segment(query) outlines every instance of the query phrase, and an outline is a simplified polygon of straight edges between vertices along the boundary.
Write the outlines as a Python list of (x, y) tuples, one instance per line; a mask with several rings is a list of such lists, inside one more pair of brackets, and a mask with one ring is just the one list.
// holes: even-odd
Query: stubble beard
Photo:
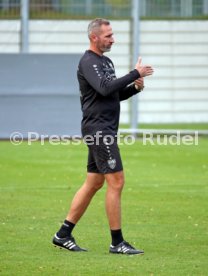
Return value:
[(105, 52), (110, 52), (111, 50), (111, 46), (110, 48), (104, 47), (102, 49), (101, 47), (101, 51), (104, 53)]
[(101, 46), (100, 49), (103, 53), (106, 52), (110, 52), (111, 50), (112, 44), (108, 45), (110, 46)]
[(112, 45), (110, 45), (107, 47), (105, 47), (101, 45), (99, 45), (99, 42), (97, 46), (100, 50), (101, 52), (102, 50), (102, 53), (106, 52), (110, 52), (111, 50)]

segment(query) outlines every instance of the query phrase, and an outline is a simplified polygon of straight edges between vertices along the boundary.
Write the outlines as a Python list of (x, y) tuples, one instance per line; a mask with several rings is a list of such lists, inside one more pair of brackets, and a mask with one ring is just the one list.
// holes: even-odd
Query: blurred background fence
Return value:
[[(131, 15), (131, 0), (30, 0), (30, 19), (81, 19), (95, 17), (107, 17), (113, 19), (128, 19)], [(189, 18), (190, 19), (208, 19), (208, 0), (140, 0), (140, 16), (144, 19), (185, 19)], [(16, 19), (20, 18), (20, 12), (21, 0), (0, 0), (0, 19)]]
[[(138, 122), (147, 124), (168, 123), (208, 123), (208, 0), (141, 0), (138, 18), (140, 17), (140, 28), (138, 40), (139, 52), (143, 59), (144, 63), (149, 63), (156, 69), (153, 77), (145, 79), (145, 91), (137, 96)], [(21, 5), (19, 0), (0, 0), (0, 59), (0, 102), (4, 103), (4, 110), (9, 110), (15, 126), (16, 112), (19, 106), (15, 109), (15, 100), (12, 93), (6, 93), (8, 86), (6, 87), (2, 76), (8, 75), (7, 80), (11, 78), (8, 66), (3, 66), (7, 59), (1, 57), (8, 55), (9, 66), (14, 66), (26, 74), (27, 70), (23, 67), (29, 62), (28, 68), (32, 69), (42, 56), (38, 56), (38, 61), (33, 55), (50, 55), (51, 60), (48, 64), (48, 70), (44, 70), (45, 74), (49, 74), (51, 64), (54, 64), (55, 55), (77, 55), (81, 56), (88, 47), (89, 43), (86, 31), (90, 19), (96, 17), (105, 17), (111, 19), (116, 42), (111, 51), (108, 55), (112, 58), (116, 68), (117, 77), (124, 75), (134, 66), (133, 57), (133, 39), (131, 9), (132, 11), (132, 0), (44, 0), (29, 1), (28, 12), (28, 20), (22, 21)], [(132, 101), (121, 102), (121, 123), (130, 124), (132, 117)], [(66, 98), (64, 98), (63, 103), (59, 102), (60, 111), (53, 109), (57, 103), (45, 106), (45, 116), (61, 114), (66, 105)], [(32, 98), (41, 97), (41, 87), (39, 87), (38, 97), (35, 88), (24, 92), (24, 101), (21, 106), (23, 111), (26, 101), (30, 106)], [(80, 125), (80, 119), (71, 114), (70, 118), (61, 116), (60, 121), (65, 121), (65, 130), (69, 125), (69, 119), (78, 120), (76, 125)], [(1, 131), (8, 123), (8, 114), (1, 114), (0, 137)], [(68, 75), (59, 73), (56, 88), (57, 99), (60, 95), (60, 78)], [(23, 52), (27, 53), (28, 57), (21, 62), (21, 58), (13, 58), (13, 54), (18, 55)], [(26, 33), (27, 46), (25, 51), (22, 45), (22, 32)], [(19, 91), (27, 76), (22, 74), (19, 80)], [(37, 118), (41, 122), (38, 111), (37, 116), (33, 114), (32, 118)], [(17, 59), (21, 66), (13, 64)], [(71, 87), (66, 86), (65, 91), (69, 91)], [(29, 110), (26, 108), (22, 114), (26, 114)], [(72, 100), (69, 92), (68, 103)], [(79, 101), (79, 94), (77, 90), (77, 101)], [(77, 64), (73, 64), (75, 72)], [(29, 73), (32, 78), (33, 70)], [(50, 82), (47, 89), (51, 89)], [(27, 120), (28, 116), (21, 118)], [(22, 0), (23, 4), (28, 0)], [(11, 80), (9, 87), (13, 84)], [(62, 83), (67, 83), (66, 79)]]

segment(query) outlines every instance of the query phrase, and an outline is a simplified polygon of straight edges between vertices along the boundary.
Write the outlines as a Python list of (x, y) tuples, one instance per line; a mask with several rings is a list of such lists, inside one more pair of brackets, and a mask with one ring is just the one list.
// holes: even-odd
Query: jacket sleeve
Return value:
[(137, 70), (135, 69), (126, 75), (120, 78), (114, 79), (109, 73), (104, 71), (102, 65), (102, 63), (97, 63), (94, 61), (90, 59), (89, 59), (83, 64), (81, 64), (81, 70), (84, 77), (91, 86), (99, 93), (104, 96), (107, 96), (115, 92), (124, 88), (135, 80), (139, 78), (140, 76)]
[(119, 95), (120, 102), (121, 101), (125, 100), (140, 92), (142, 91), (136, 89), (134, 85), (135, 84), (131, 84), (131, 85), (125, 87), (124, 89), (120, 90)]

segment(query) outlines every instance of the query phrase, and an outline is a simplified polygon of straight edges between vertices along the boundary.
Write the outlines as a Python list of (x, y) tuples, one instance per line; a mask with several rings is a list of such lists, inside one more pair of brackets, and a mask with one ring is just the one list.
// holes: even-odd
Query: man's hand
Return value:
[(143, 58), (139, 57), (137, 62), (135, 66), (135, 68), (139, 73), (141, 77), (149, 76), (153, 74), (154, 70), (153, 69), (150, 65), (142, 65), (142, 59)]
[(134, 81), (135, 85), (135, 87), (138, 91), (142, 91), (144, 88), (144, 79), (143, 78), (144, 77), (140, 78)]

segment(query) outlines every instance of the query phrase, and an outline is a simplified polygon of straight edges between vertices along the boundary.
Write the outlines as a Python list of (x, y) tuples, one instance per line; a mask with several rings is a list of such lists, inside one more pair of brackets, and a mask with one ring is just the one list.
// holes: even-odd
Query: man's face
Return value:
[(100, 31), (98, 35), (96, 35), (97, 37), (96, 43), (96, 47), (102, 52), (107, 52), (111, 50), (111, 47), (114, 42), (113, 34), (112, 29), (113, 28), (109, 25), (102, 25), (100, 29)]

